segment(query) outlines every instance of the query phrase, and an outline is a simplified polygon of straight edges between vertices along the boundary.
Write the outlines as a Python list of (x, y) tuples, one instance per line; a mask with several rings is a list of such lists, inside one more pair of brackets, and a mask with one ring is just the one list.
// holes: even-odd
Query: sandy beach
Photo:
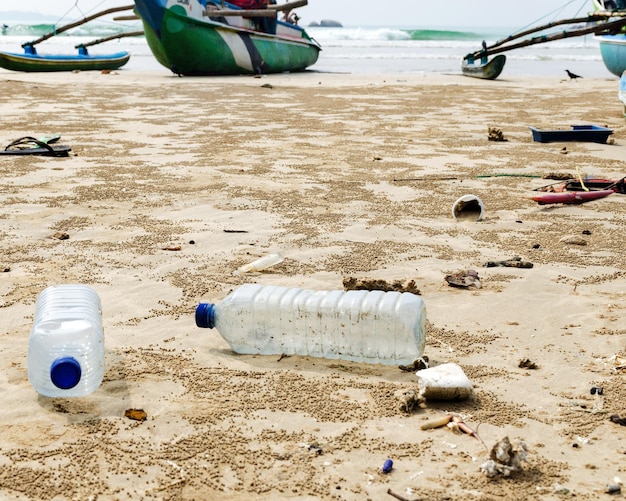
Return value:
[[(556, 172), (618, 178), (626, 176), (626, 127), (616, 79), (501, 78), (490, 82), (453, 75), (360, 75), (308, 73), (261, 77), (179, 78), (168, 73), (123, 71), (33, 75), (0, 70), (1, 149), (18, 137), (57, 134), (72, 150), (70, 157), (4, 156), (0, 158), (1, 311), (0, 357), (0, 499), (344, 500), (567, 499), (626, 498), (626, 489), (609, 497), (606, 486), (626, 481), (626, 428), (609, 417), (626, 418), (626, 260), (626, 195), (618, 194), (580, 205), (540, 206), (530, 198), (536, 188), (556, 181), (543, 177)], [(461, 367), (474, 386), (474, 397), (461, 401), (429, 401), (408, 413), (399, 406), (397, 393), (417, 386), (417, 374), (397, 367), (306, 357), (236, 355), (216, 330), (198, 329), (193, 318), (198, 302), (218, 302), (244, 282), (314, 289), (341, 289), (347, 277), (416, 283), (427, 309), (426, 355), (432, 367), (452, 361)], [(107, 365), (103, 383), (92, 395), (77, 399), (40, 397), (28, 381), (26, 356), (36, 297), (46, 286), (76, 282), (92, 286), (102, 299)], [(487, 478), (479, 468), (490, 454), (476, 437), (444, 427), (422, 431), (422, 424), (450, 413), (458, 414), (491, 447), (504, 438), (525, 443), (528, 458), (518, 473)], [(572, 124), (599, 124), (615, 130), (608, 143), (534, 143), (529, 128), (569, 129)], [(484, 203), (484, 220), (452, 218), (452, 203), (464, 194), (475, 194)], [(286, 260), (262, 272), (233, 276), (238, 267), (275, 251)], [(459, 270), (476, 270), (482, 287), (452, 288), (444, 277)], [(529, 268), (483, 266), (517, 256), (533, 265)], [(125, 416), (127, 409), (143, 409), (145, 421)], [(500, 130), (507, 141), (489, 141), (489, 128)], [(386, 459), (394, 460), (388, 474), (380, 471)]]

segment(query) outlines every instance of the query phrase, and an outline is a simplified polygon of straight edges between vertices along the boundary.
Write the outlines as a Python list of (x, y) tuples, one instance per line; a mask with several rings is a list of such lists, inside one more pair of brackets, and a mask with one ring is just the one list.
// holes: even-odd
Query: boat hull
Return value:
[(99, 70), (114, 70), (119, 68), (128, 62), (130, 55), (127, 51), (109, 55), (55, 55), (23, 54), (0, 52), (0, 67), (13, 71), (34, 72), (76, 71)]
[(620, 34), (599, 36), (594, 38), (599, 42), (601, 55), (604, 63), (608, 71), (620, 78), (626, 70), (626, 36), (625, 32)]
[(302, 28), (277, 21), (275, 34), (253, 29), (249, 19), (239, 17), (219, 18), (207, 16), (203, 6), (196, 0), (189, 0), (186, 7), (173, 0), (135, 0), (136, 12), (142, 19), (146, 39), (151, 50), (159, 63), (178, 75), (227, 75), (272, 73), (302, 71), (317, 62), (320, 46)]
[(501, 73), (506, 62), (506, 55), (498, 54), (486, 63), (474, 63), (464, 60), (462, 64), (462, 73), (467, 76), (484, 79), (492, 80), (497, 78)]

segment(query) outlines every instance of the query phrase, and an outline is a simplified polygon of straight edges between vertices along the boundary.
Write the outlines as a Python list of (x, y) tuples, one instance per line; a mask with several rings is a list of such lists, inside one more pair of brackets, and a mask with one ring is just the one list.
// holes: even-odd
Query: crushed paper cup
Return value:
[(420, 392), (425, 399), (430, 400), (463, 400), (469, 398), (473, 393), (473, 386), (459, 365), (452, 363), (448, 363), (422, 370), (416, 372)]

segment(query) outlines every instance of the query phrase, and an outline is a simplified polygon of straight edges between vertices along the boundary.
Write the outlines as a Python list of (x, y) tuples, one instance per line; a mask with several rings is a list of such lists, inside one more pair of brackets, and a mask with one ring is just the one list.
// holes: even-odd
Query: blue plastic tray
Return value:
[(608, 128), (594, 125), (573, 125), (571, 130), (539, 130), (533, 127), (529, 127), (532, 132), (534, 142), (555, 142), (576, 141), (585, 142), (606, 143), (609, 135), (613, 134), (613, 130)]

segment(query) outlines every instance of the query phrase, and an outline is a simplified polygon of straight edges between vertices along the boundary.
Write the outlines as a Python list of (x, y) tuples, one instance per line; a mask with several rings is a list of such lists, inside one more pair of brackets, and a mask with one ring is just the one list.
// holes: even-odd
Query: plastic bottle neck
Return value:
[(215, 328), (215, 305), (208, 303), (200, 303), (196, 309), (195, 318), (197, 326), (203, 328)]

